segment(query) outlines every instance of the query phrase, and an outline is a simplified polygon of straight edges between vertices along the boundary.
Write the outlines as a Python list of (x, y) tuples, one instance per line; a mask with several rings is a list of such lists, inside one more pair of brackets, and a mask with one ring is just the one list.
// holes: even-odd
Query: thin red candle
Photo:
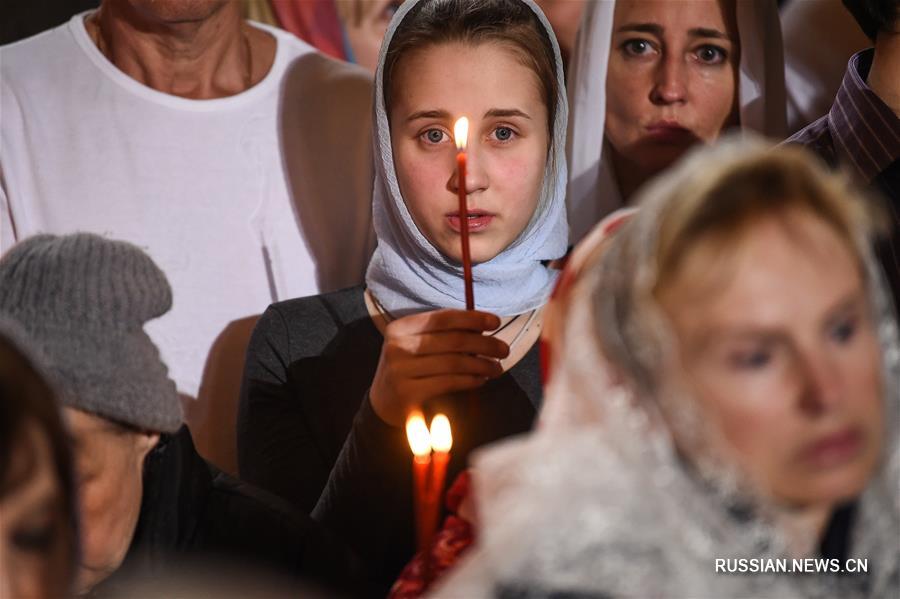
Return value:
[(440, 507), (446, 478), (446, 474), (452, 446), (452, 433), (449, 420), (445, 414), (437, 414), (432, 420), (430, 428), (430, 437), (433, 450), (432, 459), (433, 470), (431, 492), (437, 499), (436, 503)]
[(414, 412), (407, 418), (406, 429), (408, 441), (413, 454), (413, 489), (418, 551), (427, 551), (430, 545), (435, 526), (431, 522), (431, 516), (430, 499), (432, 451), (429, 432), (422, 413)]
[(466, 310), (475, 310), (471, 257), (470, 253), (467, 199), (466, 173), (467, 161), (466, 150), (468, 130), (468, 120), (465, 116), (457, 120), (454, 129), (455, 139), (458, 150), (457, 158), (458, 180), (458, 191), (460, 226), (465, 292)]
[[(437, 414), (433, 419), (429, 431), (430, 440), (433, 451), (431, 462), (431, 477), (429, 482), (427, 511), (425, 518), (426, 524), (431, 532), (431, 540), (440, 526), (440, 516), (442, 512), (443, 494), (452, 445), (452, 434), (450, 424), (446, 414)], [(431, 542), (424, 556), (424, 578), (426, 585), (430, 584), (434, 575), (431, 551)]]

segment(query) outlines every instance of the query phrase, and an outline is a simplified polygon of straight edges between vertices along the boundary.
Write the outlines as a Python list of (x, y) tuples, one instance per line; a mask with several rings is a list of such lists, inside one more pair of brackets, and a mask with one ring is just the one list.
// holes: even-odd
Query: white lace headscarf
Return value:
[[(716, 558), (785, 558), (788, 538), (769, 516), (773, 513), (760, 499), (734, 487), (726, 474), (722, 479), (691, 474), (676, 453), (670, 428), (658, 414), (659, 401), (642, 401), (631, 385), (622, 385), (608, 367), (609, 346), (630, 335), (627, 304), (635, 299), (622, 289), (651, 290), (656, 277), (653, 264), (661, 211), (681, 190), (697, 183), (694, 174), (719, 168), (765, 151), (756, 144), (729, 142), (717, 150), (702, 149), (641, 193), (641, 207), (587, 266), (573, 288), (562, 351), (547, 393), (538, 430), (527, 437), (502, 442), (474, 456), (473, 486), (478, 523), (477, 544), (435, 592), (437, 596), (494, 596), (541, 597), (553, 592), (614, 597), (896, 597), (900, 588), (900, 463), (898, 409), (900, 401), (900, 345), (893, 308), (861, 225), (855, 244), (866, 265), (882, 350), (886, 436), (881, 465), (858, 501), (848, 557), (868, 559), (868, 577), (842, 577), (781, 574), (749, 575), (715, 573)], [(640, 360), (652, 362), (657, 348), (632, 348)]]
[[(400, 315), (442, 308), (465, 308), (462, 266), (441, 254), (417, 227), (400, 192), (392, 152), (389, 123), (384, 98), (384, 67), (387, 51), (398, 28), (410, 11), (423, 2), (439, 3), (445, 0), (407, 0), (395, 14), (384, 38), (375, 79), (375, 129), (374, 133), (376, 169), (373, 203), (374, 225), (378, 241), (366, 275), (367, 286), (390, 313)], [(558, 45), (549, 23), (539, 8), (530, 0), (520, 0), (533, 10), (544, 27), (553, 47), (558, 88), (556, 116), (552, 128), (551, 150), (547, 160), (542, 190), (536, 211), (526, 228), (512, 244), (491, 260), (472, 266), (476, 308), (504, 316), (520, 314), (542, 306), (552, 290), (558, 271), (547, 266), (545, 262), (564, 256), (568, 243), (568, 229), (565, 206), (566, 169), (565, 138), (568, 111), (562, 64)]]
[[(570, 67), (568, 93), (570, 104), (569, 132), (567, 142), (569, 181), (567, 202), (570, 226), (570, 243), (577, 244), (604, 216), (624, 205), (604, 148), (604, 134), (606, 103), (606, 79), (612, 33), (615, 0), (592, 0), (587, 2)], [(741, 55), (739, 69), (739, 111), (741, 127), (779, 140), (785, 137), (786, 109), (782, 44), (779, 16), (775, 0), (734, 0)]]

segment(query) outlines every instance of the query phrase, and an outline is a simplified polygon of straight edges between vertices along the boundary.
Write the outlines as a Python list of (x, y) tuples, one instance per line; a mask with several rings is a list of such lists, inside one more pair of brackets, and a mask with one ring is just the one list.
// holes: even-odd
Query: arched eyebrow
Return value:
[[(448, 121), (452, 118), (448, 111), (441, 109), (436, 110), (426, 110), (414, 112), (405, 121), (410, 122), (421, 119), (435, 119)], [(484, 118), (499, 118), (522, 117), (530, 120), (531, 118), (528, 114), (518, 109), (512, 108), (493, 108), (485, 112)]]
[(507, 109), (494, 108), (487, 111), (484, 116), (486, 118), (498, 118), (521, 117), (531, 120), (531, 117), (526, 113), (518, 109), (513, 108)]
[[(652, 23), (629, 23), (617, 29), (615, 33), (620, 33), (629, 31), (653, 34), (658, 37), (662, 37), (664, 32), (664, 28), (658, 24)], [(727, 33), (716, 29), (703, 27), (698, 27), (688, 30), (688, 35), (692, 37), (715, 38), (729, 41), (733, 41)]]
[(692, 37), (698, 37), (722, 39), (729, 41), (733, 41), (727, 33), (715, 29), (707, 28), (693, 28), (688, 31), (688, 34)]
[(654, 23), (630, 23), (622, 26), (615, 31), (618, 33), (629, 31), (654, 34), (659, 37), (661, 37), (664, 31), (663, 27)]
[(424, 110), (415, 112), (408, 117), (405, 121), (410, 122), (421, 119), (433, 119), (448, 120), (452, 117), (448, 111), (441, 109), (435, 110)]

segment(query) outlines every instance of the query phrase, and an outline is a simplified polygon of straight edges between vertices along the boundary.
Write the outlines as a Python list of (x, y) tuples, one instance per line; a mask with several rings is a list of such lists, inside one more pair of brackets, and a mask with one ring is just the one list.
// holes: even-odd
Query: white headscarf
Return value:
[[(618, 186), (608, 160), (603, 151), (606, 102), (606, 80), (616, 0), (592, 0), (587, 2), (570, 67), (569, 82), (570, 113), (567, 155), (569, 168), (568, 213), (571, 225), (570, 242), (575, 245), (605, 216), (623, 205)], [(736, 16), (741, 55), (739, 70), (740, 126), (779, 140), (785, 137), (785, 97), (782, 43), (779, 17), (775, 0), (736, 0)]]
[[(445, 0), (409, 0), (400, 7), (389, 25), (382, 45), (375, 81), (375, 130), (374, 134), (376, 169), (373, 203), (374, 223), (378, 244), (367, 271), (366, 280), (367, 286), (390, 313), (401, 315), (441, 308), (465, 308), (462, 266), (451, 261), (429, 242), (416, 225), (401, 195), (394, 166), (388, 118), (383, 93), (383, 73), (386, 54), (396, 30), (409, 12), (421, 2), (440, 2)], [(491, 260), (473, 266), (474, 294), (477, 308), (503, 316), (523, 313), (544, 305), (551, 291), (558, 272), (545, 266), (545, 262), (561, 257), (566, 252), (568, 231), (564, 201), (566, 182), (565, 135), (568, 112), (561, 57), (556, 39), (548, 22), (538, 7), (530, 0), (522, 0), (537, 15), (551, 41), (556, 59), (556, 70), (559, 89), (556, 114), (552, 129), (552, 144), (538, 206), (528, 226), (512, 244)]]
[(611, 372), (597, 333), (623, 335), (614, 287), (640, 281), (649, 286), (656, 276), (639, 268), (655, 252), (659, 215), (672, 189), (691, 184), (690, 173), (718, 161), (733, 161), (754, 148), (734, 143), (713, 155), (706, 148), (640, 193), (644, 201), (575, 284), (563, 335), (563, 357), (557, 361), (536, 431), (525, 437), (499, 443), (475, 455), (472, 486), (478, 518), (478, 543), (436, 591), (437, 596), (491, 596), (508, 589), (510, 596), (543, 597), (570, 592), (572, 596), (644, 597), (896, 597), (900, 586), (900, 425), (900, 343), (892, 306), (883, 279), (861, 231), (856, 243), (866, 259), (881, 348), (886, 433), (881, 465), (857, 504), (848, 558), (868, 558), (867, 578), (779, 574), (742, 575), (716, 573), (716, 558), (782, 559), (786, 553), (785, 532), (770, 520), (764, 507), (729, 485), (727, 477), (704, 480), (686, 470), (674, 447), (671, 434), (654, 409), (657, 402), (642, 401)]

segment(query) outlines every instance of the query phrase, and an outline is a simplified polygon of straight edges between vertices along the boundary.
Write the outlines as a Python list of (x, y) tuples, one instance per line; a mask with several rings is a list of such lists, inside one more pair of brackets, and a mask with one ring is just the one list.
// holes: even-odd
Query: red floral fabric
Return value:
[(417, 598), (424, 594), (433, 583), (458, 562), (460, 558), (474, 542), (474, 528), (471, 522), (457, 514), (470, 492), (470, 479), (468, 471), (462, 471), (446, 493), (446, 506), (450, 513), (444, 521), (442, 527), (435, 536), (432, 546), (428, 548), (429, 562), (425, 558), (425, 553), (418, 552), (404, 569), (388, 594), (389, 599), (410, 599)]

